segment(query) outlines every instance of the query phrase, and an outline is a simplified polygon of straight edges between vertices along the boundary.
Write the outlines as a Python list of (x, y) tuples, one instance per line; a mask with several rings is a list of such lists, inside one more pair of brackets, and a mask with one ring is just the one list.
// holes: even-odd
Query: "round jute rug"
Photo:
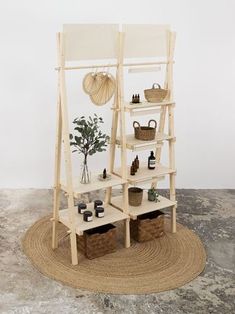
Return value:
[[(91, 260), (86, 259), (82, 254), (79, 254), (79, 265), (72, 266), (70, 258), (70, 242), (66, 232), (66, 228), (61, 224), (59, 224), (59, 248), (53, 251), (51, 247), (51, 242), (52, 224), (50, 220), (50, 216), (46, 216), (35, 223), (26, 233), (22, 242), (23, 246), (23, 250), (35, 266), (42, 274), (75, 288), (80, 288), (96, 292), (100, 292), (118, 294), (142, 294), (158, 292), (173, 289), (181, 286), (197, 277), (204, 270), (206, 259), (206, 254), (203, 246), (197, 235), (184, 226), (177, 224), (177, 233), (173, 234), (169, 232), (169, 220), (166, 219), (165, 228), (165, 235), (155, 240), (143, 243), (132, 242), (130, 249), (126, 249), (122, 247), (123, 240), (121, 234), (118, 240), (120, 248), (115, 252), (102, 257)], [(118, 228), (122, 229), (122, 224), (118, 224)]]

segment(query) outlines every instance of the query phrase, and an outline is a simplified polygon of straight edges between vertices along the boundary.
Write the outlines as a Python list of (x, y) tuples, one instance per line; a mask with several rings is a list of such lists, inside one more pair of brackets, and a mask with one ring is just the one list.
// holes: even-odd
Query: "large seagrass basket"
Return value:
[(154, 83), (151, 89), (148, 89), (144, 90), (144, 94), (147, 101), (152, 103), (156, 103), (161, 102), (166, 98), (168, 91), (169, 90), (163, 89), (162, 89), (160, 85), (156, 83)]

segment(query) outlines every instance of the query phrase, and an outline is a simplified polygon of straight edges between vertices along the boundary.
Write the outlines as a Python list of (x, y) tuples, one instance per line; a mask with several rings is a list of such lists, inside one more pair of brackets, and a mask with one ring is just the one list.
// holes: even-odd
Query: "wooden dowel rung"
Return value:
[[(82, 69), (103, 68), (118, 67), (118, 63), (114, 64), (109, 64), (93, 65), (69, 66), (60, 67), (56, 67), (55, 70), (61, 70), (59, 69), (70, 70)], [(140, 66), (161, 65), (165, 65), (170, 63), (174, 63), (174, 61), (173, 61), (169, 60), (171, 61), (160, 61), (152, 62), (134, 63), (128, 63), (122, 65), (125, 67)]]

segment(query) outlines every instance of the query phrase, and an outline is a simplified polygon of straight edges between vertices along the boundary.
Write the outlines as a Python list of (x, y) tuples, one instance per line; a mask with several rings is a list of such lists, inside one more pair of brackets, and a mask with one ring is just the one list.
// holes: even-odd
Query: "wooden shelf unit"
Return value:
[[(138, 215), (168, 207), (172, 210), (171, 218), (172, 232), (176, 232), (176, 209), (177, 205), (175, 197), (175, 176), (174, 145), (175, 141), (174, 126), (173, 74), (175, 35), (167, 25), (123, 25), (121, 32), (117, 24), (87, 24), (70, 24), (64, 26), (63, 32), (57, 34), (58, 65), (56, 69), (58, 73), (57, 118), (55, 160), (54, 195), (52, 227), (52, 248), (55, 249), (59, 246), (57, 229), (59, 221), (67, 227), (70, 238), (72, 264), (77, 266), (78, 262), (76, 235), (81, 235), (84, 231), (98, 226), (123, 220), (125, 229), (125, 248), (130, 247), (130, 219), (137, 219)], [(80, 184), (78, 178), (73, 177), (69, 132), (69, 124), (65, 75), (66, 71), (85, 69), (92, 71), (106, 68), (112, 68), (116, 69), (116, 87), (112, 109), (112, 125), (110, 141), (109, 161), (108, 172), (113, 176), (110, 181), (99, 181), (96, 174), (92, 174), (92, 181), (88, 184)], [(160, 103), (151, 103), (144, 101), (140, 104), (132, 104), (125, 102), (124, 92), (123, 67), (148, 67), (157, 65), (165, 67), (165, 79), (164, 88), (168, 90), (168, 95), (166, 100)], [(170, 176), (170, 200), (161, 197), (158, 203), (149, 202), (145, 192), (142, 205), (137, 208), (128, 205), (128, 184), (136, 185), (141, 182), (150, 181), (152, 187), (157, 187), (157, 183), (166, 175)], [(84, 222), (81, 215), (77, 213), (74, 200), (84, 193), (100, 189), (105, 189), (105, 217), (101, 218), (93, 217), (93, 222)], [(133, 116), (139, 116), (151, 114), (153, 119), (155, 114), (159, 114), (157, 134), (155, 140), (147, 142), (136, 140), (132, 134), (126, 134), (126, 114)], [(127, 150), (136, 151), (150, 149), (155, 150), (157, 166), (154, 171), (149, 170), (140, 160), (141, 167), (135, 176), (130, 176), (127, 161)], [(165, 142), (168, 142), (169, 152), (169, 168), (160, 164), (161, 152)], [(60, 210), (60, 192), (65, 190), (68, 202), (68, 208)], [(121, 161), (121, 168), (115, 170), (116, 147), (120, 147)], [(122, 196), (112, 197), (112, 188), (121, 184), (123, 192)], [(64, 152), (64, 159), (66, 178), (62, 181), (61, 173), (62, 147)], [(158, 58), (162, 60), (137, 62), (124, 62), (124, 60), (154, 58)], [(87, 60), (106, 60), (105, 64), (88, 64)], [(76, 65), (68, 65), (67, 62), (81, 61), (86, 59), (85, 64)], [(168, 116), (168, 130), (165, 131), (165, 121)], [(93, 205), (88, 203), (88, 208), (92, 210)], [(138, 49), (138, 42), (142, 43), (141, 49)], [(102, 43), (99, 41), (104, 38), (109, 38)], [(110, 63), (110, 59), (115, 59), (115, 63)]]

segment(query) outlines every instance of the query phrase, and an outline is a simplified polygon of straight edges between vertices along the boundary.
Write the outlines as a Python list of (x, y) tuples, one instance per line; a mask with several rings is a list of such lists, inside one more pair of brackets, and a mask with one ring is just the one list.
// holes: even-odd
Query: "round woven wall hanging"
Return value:
[(96, 105), (100, 106), (105, 104), (111, 99), (114, 94), (115, 90), (115, 86), (116, 86), (114, 77), (109, 73), (105, 72), (101, 72), (101, 83), (100, 87), (96, 93), (90, 94), (90, 98), (92, 102)]
[(165, 232), (163, 236), (157, 239), (143, 243), (139, 243), (132, 241), (130, 249), (123, 248), (124, 239), (123, 228), (123, 224), (117, 222), (118, 232), (118, 250), (114, 252), (101, 257), (90, 260), (84, 257), (79, 251), (78, 256), (79, 264), (75, 266), (71, 265), (70, 239), (67, 235), (67, 229), (63, 224), (58, 224), (59, 247), (53, 251), (51, 247), (52, 223), (50, 220), (51, 215), (42, 218), (29, 228), (24, 237), (23, 242), (23, 250), (36, 268), (43, 274), (51, 278), (73, 287), (98, 292), (118, 294), (139, 294), (154, 293), (173, 289), (180, 287), (194, 279), (203, 271), (206, 261), (206, 254), (202, 243), (199, 238), (194, 232), (177, 223), (177, 233), (173, 234), (170, 231), (170, 221), (166, 218), (165, 227)]
[(98, 92), (102, 84), (103, 74), (99, 72), (90, 72), (86, 74), (83, 80), (83, 88), (84, 92), (88, 94), (89, 95), (93, 95), (93, 94)]

